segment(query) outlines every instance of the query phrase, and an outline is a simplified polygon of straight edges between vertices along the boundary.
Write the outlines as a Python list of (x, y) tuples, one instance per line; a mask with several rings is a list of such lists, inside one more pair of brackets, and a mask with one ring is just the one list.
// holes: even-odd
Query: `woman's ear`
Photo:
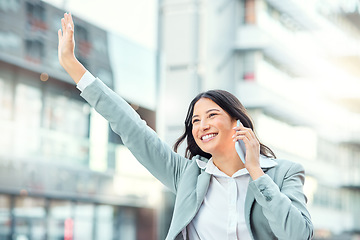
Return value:
[(237, 119), (233, 118), (232, 120), (232, 124), (231, 122), (232, 125), (232, 129), (233, 128), (237, 126)]

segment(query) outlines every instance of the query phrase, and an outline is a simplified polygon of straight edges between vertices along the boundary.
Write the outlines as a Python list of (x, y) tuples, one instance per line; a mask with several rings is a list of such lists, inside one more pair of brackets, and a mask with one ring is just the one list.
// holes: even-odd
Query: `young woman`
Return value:
[[(142, 164), (159, 180), (176, 195), (173, 217), (166, 239), (214, 240), (225, 239), (247, 239), (265, 240), (272, 239), (295, 240), (312, 239), (313, 227), (306, 206), (306, 198), (303, 192), (304, 170), (301, 165), (284, 160), (274, 160), (275, 156), (269, 148), (259, 142), (253, 130), (253, 125), (244, 108), (235, 96), (225, 91), (217, 90), (208, 91), (200, 94), (191, 102), (185, 122), (185, 132), (176, 143), (174, 151), (157, 136), (124, 100), (86, 70), (74, 55), (74, 25), (70, 14), (65, 14), (61, 21), (63, 29), (58, 31), (59, 43), (58, 53), (60, 63), (69, 74), (82, 92), (81, 96), (103, 116), (109, 121), (113, 130), (120, 135), (124, 143), (138, 160)], [(234, 141), (242, 140), (245, 144), (246, 150), (245, 163), (243, 163), (236, 151)], [(187, 141), (186, 157), (180, 156), (176, 151), (183, 140)], [(243, 123), (237, 126), (238, 119)]]

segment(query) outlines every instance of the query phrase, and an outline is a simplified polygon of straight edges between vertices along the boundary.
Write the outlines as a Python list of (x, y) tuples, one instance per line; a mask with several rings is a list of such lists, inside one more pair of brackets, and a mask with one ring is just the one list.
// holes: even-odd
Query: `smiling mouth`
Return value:
[(213, 138), (218, 135), (214, 133), (210, 134), (208, 134), (204, 136), (201, 137), (201, 140), (205, 141), (203, 140), (208, 140)]

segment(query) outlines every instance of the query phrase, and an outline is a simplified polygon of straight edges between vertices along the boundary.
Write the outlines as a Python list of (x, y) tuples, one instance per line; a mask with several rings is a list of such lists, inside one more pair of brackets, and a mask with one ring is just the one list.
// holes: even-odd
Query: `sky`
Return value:
[(42, 0), (62, 9), (91, 23), (104, 29), (118, 33), (142, 45), (152, 49), (156, 48), (157, 16), (157, 0), (75, 0)]

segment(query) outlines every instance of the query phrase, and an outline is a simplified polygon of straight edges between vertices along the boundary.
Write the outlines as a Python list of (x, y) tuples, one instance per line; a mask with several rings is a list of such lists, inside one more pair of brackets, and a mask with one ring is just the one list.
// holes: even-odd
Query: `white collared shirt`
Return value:
[[(210, 184), (207, 193), (199, 210), (192, 221), (187, 227), (186, 231), (188, 231), (189, 240), (220, 240), (251, 240), (250, 232), (246, 225), (245, 218), (245, 200), (250, 177), (249, 173), (246, 168), (239, 170), (230, 177), (218, 169), (211, 159), (206, 163), (196, 159), (199, 168), (204, 169), (207, 173), (211, 174)], [(276, 165), (276, 163), (263, 156), (260, 156), (260, 164), (262, 168), (265, 168)]]
[(245, 204), (245, 199), (250, 177), (247, 169), (241, 169), (235, 173), (230, 177), (218, 169), (210, 158), (207, 164), (197, 159), (197, 165), (211, 175), (210, 184), (207, 193), (197, 214), (187, 228), (188, 234), (190, 240), (209, 240), (213, 239), (216, 240), (220, 239), (233, 240), (251, 240), (251, 238), (245, 222), (244, 208)]

